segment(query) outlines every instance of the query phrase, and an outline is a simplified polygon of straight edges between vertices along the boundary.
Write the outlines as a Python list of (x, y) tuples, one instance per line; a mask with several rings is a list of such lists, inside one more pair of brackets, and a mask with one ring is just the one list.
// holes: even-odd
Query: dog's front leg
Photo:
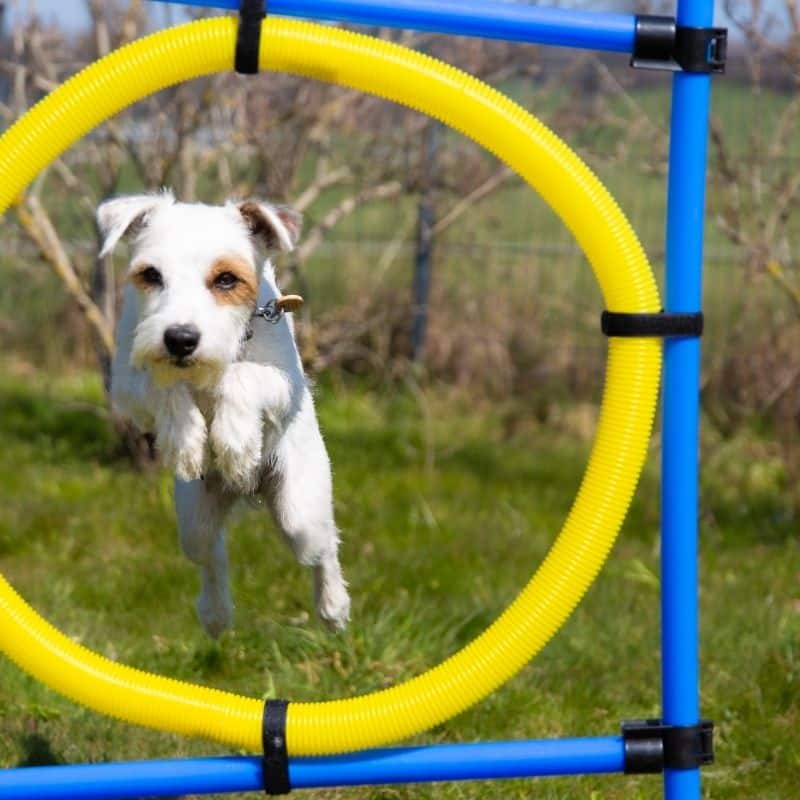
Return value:
[(245, 494), (253, 493), (258, 485), (261, 471), (265, 421), (279, 429), (291, 404), (292, 387), (288, 375), (274, 366), (240, 361), (229, 366), (218, 386), (213, 419), (210, 429), (210, 439), (217, 466), (228, 487)]
[(185, 384), (180, 383), (155, 390), (154, 403), (154, 412), (156, 443), (163, 462), (172, 469), (176, 477), (184, 481), (196, 480), (202, 477), (204, 470), (207, 429), (206, 422), (189, 389)]

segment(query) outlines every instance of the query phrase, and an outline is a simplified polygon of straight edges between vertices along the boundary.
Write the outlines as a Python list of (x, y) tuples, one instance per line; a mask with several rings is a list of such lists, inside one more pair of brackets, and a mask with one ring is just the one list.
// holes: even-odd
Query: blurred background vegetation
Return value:
[[(282, 265), (284, 287), (304, 293), (309, 301), (299, 331), (308, 371), (356, 374), (379, 384), (412, 373), (492, 402), (515, 397), (533, 405), (540, 420), (558, 414), (565, 398), (592, 399), (601, 378), (603, 342), (596, 329), (600, 297), (587, 264), (564, 227), (540, 200), (484, 151), (416, 113), (343, 89), (276, 74), (247, 80), (224, 74), (165, 91), (103, 125), (45, 172), (2, 223), (0, 338), (4, 352), (38, 367), (107, 367), (124, 260), (98, 261), (92, 210), (106, 196), (171, 186), (186, 200), (220, 201), (229, 197), (265, 197), (296, 205), (305, 215), (305, 236), (299, 251)], [(800, 265), (800, 61), (796, 3), (729, 0), (724, 10), (733, 22), (729, 74), (715, 83), (706, 255), (704, 411), (721, 442), (756, 428), (772, 440), (784, 491), (800, 503)], [(664, 74), (629, 70), (624, 57), (409, 33), (398, 38), (477, 74), (515, 98), (558, 131), (595, 169), (625, 210), (661, 272), (670, 81)], [(19, 13), (3, 37), (1, 109), (8, 123), (84, 63), (143, 33), (152, 25), (144, 2), (88, 2), (92, 29), (71, 35)]]
[[(554, 214), (508, 170), (470, 142), (411, 111), (340, 88), (270, 73), (251, 79), (222, 74), (162, 92), (104, 124), (45, 171), (0, 222), (0, 421), (1, 451), (0, 564), (57, 617), (65, 593), (77, 606), (60, 624), (84, 626), (81, 609), (92, 615), (95, 640), (124, 642), (119, 609), (109, 600), (123, 575), (97, 576), (89, 542), (111, 559), (131, 556), (124, 498), (143, 493), (131, 507), (149, 563), (164, 564), (164, 592), (179, 568), (163, 476), (150, 469), (153, 453), (108, 410), (104, 393), (125, 258), (99, 260), (93, 210), (104, 197), (171, 186), (184, 201), (260, 197), (293, 204), (306, 216), (301, 247), (278, 264), (284, 287), (307, 297), (297, 331), (306, 368), (319, 384), (318, 397), (334, 457), (345, 546), (357, 595), (366, 589), (391, 596), (390, 624), (363, 599), (349, 667), (322, 633), (296, 634), (303, 593), (257, 635), (249, 619), (241, 636), (260, 648), (289, 629), (288, 651), (267, 670), (283, 687), (325, 696), (412, 674), (472, 634), (499, 610), (530, 569), (516, 570), (520, 531), (530, 538), (530, 562), (536, 564), (574, 490), (593, 430), (606, 346), (598, 328), (602, 303), (588, 264)], [(739, 767), (711, 778), (713, 797), (790, 797), (789, 776), (800, 764), (795, 745), (770, 789), (752, 763), (764, 766), (797, 718), (800, 561), (796, 541), (800, 511), (800, 13), (795, 0), (726, 0), (731, 36), (728, 74), (714, 84), (706, 240), (702, 450), (705, 614), (714, 620), (708, 699)], [(421, 34), (371, 30), (456, 64), (501, 89), (553, 127), (596, 171), (626, 212), (661, 277), (669, 103), (669, 76), (630, 70), (624, 57)], [(614, 618), (621, 595), (633, 657), (656, 673), (635, 672), (644, 695), (635, 709), (618, 686), (596, 685), (570, 709), (546, 706), (530, 731), (507, 728), (506, 719), (523, 690), (541, 692), (539, 667), (487, 712), (497, 736), (554, 734), (554, 712), (564, 715), (565, 731), (608, 730), (608, 718), (658, 714), (654, 593), (642, 613), (634, 589), (657, 586), (657, 460), (654, 453), (645, 492), (632, 513), (637, 532), (593, 609)], [(80, 67), (153, 27), (144, 1), (88, 0), (89, 28), (67, 32), (33, 14), (17, 13), (0, 36), (0, 112), (5, 126)], [(228, 687), (250, 673), (237, 672), (233, 650), (205, 645), (186, 613), (171, 622), (155, 650), (131, 645), (125, 658)], [(8, 725), (0, 724), (0, 761), (15, 763), (51, 712), (10, 698), (29, 694), (59, 718), (48, 746), (69, 748), (68, 707), (0, 667), (0, 710), (5, 693)], [(581, 616), (551, 657), (556, 669), (571, 669), (592, 624)], [(764, 756), (747, 751), (748, 725), (767, 716), (776, 730)], [(47, 532), (67, 518), (86, 548), (86, 565), (72, 570), (76, 544)], [(372, 632), (379, 679), (358, 674), (365, 631)], [(543, 796), (650, 797), (657, 793), (593, 793), (578, 781), (572, 793)], [(155, 735), (137, 733), (136, 754), (164, 754)], [(111, 728), (79, 714), (70, 723), (103, 739)], [(730, 697), (733, 676), (746, 673), (757, 696)], [(532, 482), (533, 501), (497, 456), (499, 451)], [(444, 541), (445, 563), (424, 572), (443, 550), (421, 546), (413, 533)], [(474, 603), (483, 609), (445, 636), (442, 626)], [(399, 527), (416, 557), (395, 562)], [(480, 736), (477, 711), (453, 736)], [(749, 612), (769, 634), (759, 639), (741, 625)], [(135, 608), (151, 603), (147, 582), (133, 592)], [(107, 758), (107, 750), (87, 747), (69, 758)], [(360, 488), (381, 499), (380, 507), (361, 508)], [(31, 549), (47, 560), (39, 568), (24, 565)], [(298, 666), (325, 677), (294, 682)], [(731, 591), (742, 599), (740, 615), (729, 616)], [(91, 597), (83, 587), (84, 570), (98, 582)], [(458, 529), (479, 550), (473, 551), (449, 535)], [(752, 607), (773, 594), (780, 599), (759, 613)], [(398, 592), (425, 572), (425, 587)], [(439, 631), (433, 642), (419, 637), (426, 628)], [(396, 571), (379, 586), (375, 571)], [(44, 587), (55, 563), (60, 578)], [(479, 569), (471, 588), (458, 584)], [(459, 508), (463, 492), (475, 501)]]

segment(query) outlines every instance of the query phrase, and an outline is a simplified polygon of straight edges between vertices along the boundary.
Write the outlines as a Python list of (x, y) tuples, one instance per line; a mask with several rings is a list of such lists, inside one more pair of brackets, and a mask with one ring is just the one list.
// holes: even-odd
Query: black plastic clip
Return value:
[(288, 701), (282, 700), (266, 700), (264, 707), (262, 727), (263, 759), (262, 763), (264, 788), (266, 794), (272, 796), (285, 795), (291, 792), (288, 764), (288, 754), (286, 740), (286, 725)]
[(604, 334), (610, 337), (657, 337), (661, 338), (698, 337), (702, 335), (704, 326), (703, 312), (683, 313), (666, 312), (652, 313), (628, 313), (603, 311), (601, 319), (601, 327)]
[(235, 69), (237, 73), (249, 75), (257, 74), (259, 70), (259, 55), (262, 25), (267, 12), (266, 0), (241, 0), (237, 33), (235, 56)]
[(675, 53), (675, 59), (684, 72), (703, 73), (724, 73), (727, 55), (727, 28), (696, 28), (679, 26), (676, 30)]
[(727, 28), (701, 28), (678, 26), (672, 17), (652, 15), (637, 15), (636, 21), (633, 54), (630, 63), (632, 67), (652, 70), (681, 71), (696, 73), (724, 73), (727, 54)]
[(703, 719), (699, 724), (690, 726), (680, 726), (668, 725), (657, 719), (625, 721), (622, 725), (622, 732), (624, 747), (624, 773), (629, 774), (650, 774), (661, 773), (665, 768), (674, 769), (695, 769), (714, 762), (713, 735), (713, 721)]

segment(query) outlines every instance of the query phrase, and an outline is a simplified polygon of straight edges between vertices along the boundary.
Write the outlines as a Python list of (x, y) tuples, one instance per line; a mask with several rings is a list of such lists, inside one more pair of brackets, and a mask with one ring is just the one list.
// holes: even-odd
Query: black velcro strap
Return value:
[(265, 793), (272, 796), (289, 794), (291, 790), (288, 765), (288, 755), (286, 741), (286, 725), (288, 701), (282, 700), (266, 700), (264, 708), (262, 730), (263, 756), (263, 777)]
[(690, 313), (672, 313), (668, 312), (650, 313), (628, 313), (603, 311), (601, 321), (602, 332), (609, 337), (657, 337), (664, 338), (687, 337), (699, 337), (703, 334), (704, 320), (702, 312)]
[(259, 55), (262, 25), (263, 20), (266, 15), (266, 0), (241, 0), (235, 55), (235, 69), (238, 74), (256, 74), (259, 70)]

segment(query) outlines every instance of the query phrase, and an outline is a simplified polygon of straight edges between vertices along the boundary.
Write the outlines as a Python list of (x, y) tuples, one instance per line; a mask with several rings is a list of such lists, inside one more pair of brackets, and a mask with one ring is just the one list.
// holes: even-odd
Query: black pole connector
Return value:
[(704, 326), (703, 312), (685, 313), (664, 312), (654, 313), (628, 313), (603, 311), (601, 319), (601, 329), (606, 336), (627, 338), (640, 337), (674, 338), (683, 337), (698, 337), (702, 335)]
[(665, 769), (696, 769), (714, 762), (713, 737), (713, 722), (703, 719), (699, 724), (690, 726), (680, 726), (668, 725), (656, 719), (626, 721), (622, 725), (622, 733), (624, 746), (624, 773), (629, 774), (659, 774)]
[(291, 793), (291, 787), (288, 764), (288, 755), (286, 737), (286, 728), (288, 701), (282, 700), (267, 700), (264, 706), (262, 728), (263, 759), (262, 764), (264, 789), (266, 794), (271, 796), (284, 795)]
[(699, 28), (678, 26), (672, 17), (653, 15), (637, 15), (633, 51), (630, 63), (632, 67), (641, 69), (690, 72), (695, 73), (724, 73), (727, 54), (727, 28)]
[(235, 71), (240, 74), (250, 75), (259, 73), (259, 58), (262, 24), (267, 12), (266, 0), (241, 0), (237, 33), (235, 56)]
[(637, 15), (635, 26), (634, 46), (630, 65), (635, 68), (672, 70), (677, 67), (673, 58), (673, 53), (676, 36), (676, 20), (671, 17), (652, 15)]
[(684, 72), (703, 73), (724, 73), (727, 55), (727, 28), (696, 28), (679, 26), (676, 30), (675, 51), (675, 59)]

